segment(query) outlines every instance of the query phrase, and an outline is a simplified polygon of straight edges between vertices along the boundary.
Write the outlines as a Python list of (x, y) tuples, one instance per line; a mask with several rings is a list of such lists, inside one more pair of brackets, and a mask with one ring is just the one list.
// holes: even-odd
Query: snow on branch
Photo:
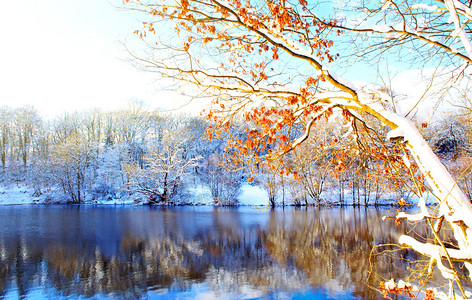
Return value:
[(396, 219), (406, 219), (412, 221), (418, 221), (422, 220), (426, 218), (430, 218), (432, 217), (429, 213), (426, 206), (424, 198), (420, 198), (418, 205), (420, 207), (420, 211), (418, 213), (414, 214), (408, 214), (404, 212), (401, 212), (397, 214)]
[[(450, 14), (450, 18), (453, 23), (454, 23), (455, 29), (453, 32), (454, 36), (455, 36), (459, 37), (467, 52), (469, 59), (472, 59), (472, 45), (461, 23), (458, 15), (456, 10), (457, 8), (456, 6), (459, 1), (449, 0), (445, 0), (444, 2)], [(466, 6), (464, 5), (462, 4), (462, 6)]]
[(419, 3), (415, 3), (417, 4), (413, 4), (411, 7), (412, 10), (417, 9), (423, 9), (427, 10), (431, 12), (439, 11), (440, 10), (438, 6), (437, 5), (433, 5), (431, 6), (427, 4)]
[(457, 0), (449, 0), (456, 8), (460, 14), (464, 16), (470, 20), (472, 20), (472, 12), (471, 8), (467, 6), (461, 2)]
[(423, 243), (418, 241), (412, 237), (406, 235), (402, 235), (399, 239), (399, 243), (406, 246), (410, 247), (419, 252), (427, 256), (431, 257), (435, 259), (442, 274), (445, 278), (453, 280), (455, 275), (454, 271), (446, 267), (442, 264), (441, 260), (448, 257), (455, 261), (472, 262), (472, 254), (461, 250), (449, 248), (444, 248), (438, 245), (433, 244), (429, 243)]

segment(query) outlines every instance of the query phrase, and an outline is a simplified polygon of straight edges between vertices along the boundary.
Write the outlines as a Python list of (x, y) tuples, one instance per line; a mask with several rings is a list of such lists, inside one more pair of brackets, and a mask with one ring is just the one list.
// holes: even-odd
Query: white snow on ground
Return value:
[(193, 202), (198, 205), (210, 205), (214, 202), (213, 201), (210, 190), (208, 187), (201, 185), (198, 186), (193, 188), (189, 188), (188, 191), (191, 198), (193, 198)]
[(11, 185), (9, 186), (0, 186), (0, 205), (24, 204), (29, 204), (34, 203), (38, 201), (38, 197), (32, 197), (33, 191), (31, 188), (21, 185)]
[[(41, 203), (45, 197), (32, 197), (33, 189), (24, 185), (18, 185), (15, 184), (6, 186), (0, 185), (0, 205), (12, 205)], [(240, 205), (257, 206), (269, 205), (267, 192), (260, 187), (248, 184), (243, 184), (241, 193), (239, 197)], [(199, 185), (188, 189), (187, 192), (189, 197), (187, 203), (191, 203), (197, 205), (213, 205), (213, 200), (209, 188), (204, 185)], [(144, 196), (137, 194), (135, 195), (118, 197), (116, 198), (107, 198), (96, 200), (88, 199), (86, 203), (95, 204), (105, 204), (116, 205), (121, 204), (132, 205), (138, 202), (139, 198)], [(320, 204), (330, 204), (339, 205), (339, 195), (337, 191), (326, 190), (321, 194), (324, 200)], [(386, 193), (382, 196), (378, 204), (383, 205), (392, 205), (398, 202), (398, 195)], [(344, 205), (352, 205), (352, 191), (345, 189)], [(407, 203), (414, 205), (418, 204), (418, 199), (411, 195), (404, 198)], [(432, 196), (426, 198), (427, 205), (435, 202)], [(288, 206), (293, 203), (289, 200), (289, 195), (285, 195), (285, 202)], [(276, 201), (281, 204), (282, 195), (279, 190)], [(369, 201), (370, 206), (374, 204), (374, 198)], [(363, 202), (363, 198), (361, 194), (361, 203)]]
[[(261, 187), (253, 186), (248, 184), (244, 184), (241, 189), (241, 193), (238, 198), (241, 205), (267, 205), (268, 199), (267, 192), (260, 188)], [(187, 190), (192, 198), (191, 202), (200, 205), (213, 205), (213, 200), (210, 191), (208, 187), (203, 185), (198, 186)]]
[(107, 199), (93, 200), (86, 203), (95, 204), (106, 204), (110, 205), (125, 204), (131, 205), (135, 204), (135, 197), (125, 197), (121, 198), (113, 198)]
[(242, 186), (242, 192), (240, 196), (239, 197), (241, 206), (242, 205), (267, 205), (268, 203), (268, 196), (267, 192), (259, 187), (246, 184)]

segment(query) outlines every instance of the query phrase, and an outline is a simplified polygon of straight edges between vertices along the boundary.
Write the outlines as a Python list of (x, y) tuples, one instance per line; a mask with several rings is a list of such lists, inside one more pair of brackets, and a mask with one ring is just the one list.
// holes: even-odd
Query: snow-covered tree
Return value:
[(212, 154), (206, 159), (201, 168), (200, 175), (203, 182), (208, 185), (214, 204), (221, 205), (237, 205), (239, 201), (238, 198), (241, 192), (242, 181), (241, 178), (241, 172), (236, 171), (228, 165), (226, 161), (218, 154)]
[[(318, 2), (296, 1), (207, 0), (201, 1), (155, 1), (125, 0), (135, 8), (145, 13), (144, 28), (135, 33), (145, 41), (151, 55), (147, 57), (135, 55), (136, 61), (147, 69), (178, 80), (187, 87), (190, 82), (196, 90), (193, 94), (213, 97), (213, 107), (206, 114), (216, 125), (210, 129), (210, 137), (226, 132), (237, 119), (244, 118), (247, 123), (247, 135), (245, 139), (234, 138), (228, 145), (236, 150), (235, 159), (255, 170), (262, 161), (277, 165), (281, 156), (291, 151), (309, 138), (312, 126), (322, 117), (329, 118), (335, 111), (344, 116), (344, 123), (353, 129), (353, 121), (367, 122), (363, 115), (367, 114), (388, 128), (387, 139), (397, 145), (399, 154), (389, 158), (407, 170), (412, 170), (412, 179), (418, 176), (411, 167), (413, 160), (429, 185), (429, 193), (423, 186), (415, 191), (420, 199), (418, 214), (399, 213), (397, 219), (425, 220), (437, 233), (445, 221), (452, 229), (457, 243), (453, 248), (444, 245), (438, 237), (437, 244), (424, 243), (406, 235), (401, 236), (399, 242), (431, 257), (431, 266), (436, 264), (439, 270), (450, 283), (450, 288), (446, 297), (454, 298), (457, 291), (467, 297), (452, 261), (462, 261), (472, 274), (472, 265), (469, 258), (472, 254), (472, 206), (453, 178), (425, 141), (413, 123), (396, 109), (395, 103), (388, 91), (372, 86), (359, 87), (337, 76), (328, 64), (339, 56), (331, 51), (339, 33), (349, 31), (359, 33), (363, 45), (346, 49), (341, 54), (350, 55), (361, 47), (374, 54), (387, 53), (388, 47), (401, 46), (412, 40), (412, 46), (406, 49), (423, 56), (422, 48), (433, 55), (435, 62), (449, 62), (448, 68), (454, 69), (472, 62), (472, 48), (468, 28), (472, 13), (470, 7), (458, 0), (438, 1), (435, 7), (431, 2), (403, 1), (353, 2), (360, 7), (358, 15), (346, 13), (339, 16), (335, 10), (330, 18), (318, 17)], [(437, 199), (438, 210), (430, 211), (424, 204), (429, 194)], [(173, 39), (155, 38), (154, 34), (164, 35), (173, 30)], [(395, 53), (400, 54), (415, 63), (415, 58), (395, 49)], [(301, 135), (291, 129), (295, 127), (305, 129)], [(353, 136), (347, 128), (341, 136)], [(156, 23), (168, 30), (155, 30)], [(456, 70), (461, 76), (465, 69)]]
[(41, 125), (41, 120), (39, 116), (38, 111), (34, 108), (30, 106), (23, 107), (19, 107), (13, 111), (13, 122), (15, 146), (17, 154), (16, 154), (19, 159), (22, 163), (24, 171), (26, 171), (28, 160), (32, 151), (33, 140), (35, 136), (35, 132)]
[(468, 151), (471, 148), (468, 142), (466, 130), (463, 125), (459, 122), (458, 118), (453, 118), (449, 117), (448, 119), (438, 121), (431, 129), (434, 133), (429, 142), (432, 146), (435, 152), (439, 155), (444, 158), (451, 158), (459, 156), (461, 152), (463, 153)]
[(78, 204), (82, 203), (85, 199), (87, 191), (90, 190), (93, 177), (93, 168), (96, 164), (97, 156), (96, 145), (87, 141), (85, 137), (77, 134), (71, 134), (66, 138), (52, 148), (50, 158), (46, 161), (48, 168), (44, 176), (49, 176), (54, 183), (61, 188), (63, 193), (68, 197), (67, 201), (73, 203)]
[(0, 110), (0, 158), (2, 166), (2, 171), (5, 172), (6, 165), (9, 149), (9, 145), (11, 142), (11, 130), (12, 132), (11, 124), (12, 114), (11, 110), (7, 107), (1, 107)]
[(114, 121), (116, 141), (122, 143), (133, 144), (138, 143), (144, 140), (148, 131), (150, 123), (149, 122), (149, 112), (145, 110), (142, 104), (138, 102), (131, 102), (126, 109), (124, 109), (114, 112), (115, 117)]
[(117, 144), (115, 145), (108, 145), (104, 148), (100, 149), (98, 156), (96, 174), (93, 184), (92, 191), (94, 199), (105, 198), (115, 198), (122, 187), (122, 186), (126, 184), (124, 172), (122, 168), (122, 156), (124, 152), (122, 144)]
[(142, 167), (138, 162), (133, 162), (127, 163), (124, 167), (124, 171), (130, 179), (129, 186), (130, 190), (141, 193), (147, 197), (146, 203), (151, 204), (170, 204), (175, 203), (177, 193), (181, 192), (183, 176), (188, 173), (191, 169), (199, 164), (200, 157), (184, 157), (185, 145), (188, 139), (184, 128), (179, 131), (167, 129), (162, 132), (163, 134), (159, 140), (149, 141), (146, 147), (146, 153), (143, 157), (143, 163)]

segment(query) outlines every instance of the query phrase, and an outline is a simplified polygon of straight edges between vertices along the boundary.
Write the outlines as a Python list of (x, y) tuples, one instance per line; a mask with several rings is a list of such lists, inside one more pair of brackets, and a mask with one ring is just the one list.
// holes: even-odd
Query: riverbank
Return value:
[[(35, 195), (33, 189), (27, 185), (17, 184), (5, 185), (0, 186), (0, 205), (44, 204), (61, 203), (61, 193), (50, 189), (41, 195)], [(267, 192), (256, 186), (247, 184), (242, 187), (238, 205), (243, 206), (269, 206)], [(142, 205), (140, 200), (144, 196), (137, 194), (123, 196), (119, 195), (114, 197), (110, 195), (96, 199), (89, 198), (84, 204), (117, 205)], [(181, 203), (181, 205), (194, 205), (215, 206), (209, 190), (205, 188), (195, 188), (189, 191), (189, 201)], [(325, 206), (339, 206), (344, 205), (349, 206), (358, 205), (353, 202), (349, 191), (346, 191), (343, 204), (339, 202), (339, 193), (327, 191), (322, 195), (323, 201), (320, 203)], [(375, 203), (372, 199), (367, 206), (388, 206), (397, 205), (398, 201), (394, 195), (386, 195)], [(406, 204), (413, 205), (417, 204), (418, 199), (414, 197), (405, 200)], [(298, 206), (286, 198), (284, 206)], [(280, 200), (277, 206), (283, 206)], [(362, 200), (361, 201), (361, 206), (365, 206)]]
[[(34, 189), (26, 185), (20, 184), (0, 185), (0, 205), (40, 204), (60, 203), (61, 193), (54, 190), (45, 191), (42, 195), (35, 195)], [(240, 205), (267, 205), (267, 193), (258, 187), (249, 185), (243, 185), (240, 197)], [(140, 202), (139, 199), (144, 196), (137, 194), (131, 195), (109, 195), (97, 199), (87, 198), (84, 204), (134, 205)], [(209, 190), (204, 188), (195, 188), (189, 191), (190, 198), (187, 204), (202, 205), (213, 205), (213, 201)]]

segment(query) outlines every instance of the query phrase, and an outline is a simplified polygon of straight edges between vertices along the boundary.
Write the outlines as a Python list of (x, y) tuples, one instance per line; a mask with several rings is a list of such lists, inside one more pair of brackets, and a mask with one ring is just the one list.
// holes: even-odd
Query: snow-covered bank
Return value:
[[(34, 190), (26, 185), (14, 184), (6, 186), (0, 186), (0, 205), (40, 204), (61, 203), (61, 195), (58, 191), (51, 190), (40, 196), (34, 196)], [(239, 196), (239, 205), (244, 206), (266, 206), (270, 205), (267, 192), (259, 186), (244, 184), (241, 188), (241, 192)], [(141, 205), (143, 196), (139, 194), (127, 195), (121, 195), (119, 194), (114, 197), (109, 196), (97, 199), (87, 198), (84, 204), (119, 205)], [(187, 193), (188, 199), (181, 204), (198, 205), (214, 205), (210, 190), (204, 186), (199, 186), (188, 189)], [(344, 205), (351, 206), (354, 204), (349, 190), (346, 190), (343, 203), (339, 201), (339, 194), (335, 191), (323, 191), (321, 205), (333, 205), (335, 206)], [(375, 205), (394, 205), (399, 202), (393, 194), (391, 195), (384, 195)], [(417, 197), (412, 197), (404, 200), (407, 204), (416, 205), (418, 201)], [(291, 206), (295, 204), (285, 195), (285, 205)], [(277, 195), (277, 204), (281, 206), (282, 204), (281, 200), (283, 196)], [(374, 206), (374, 200), (370, 199), (368, 206)], [(428, 202), (434, 202), (430, 198)], [(360, 204), (363, 205), (363, 198)]]
[(26, 186), (22, 185), (12, 185), (8, 186), (0, 186), (0, 205), (28, 204), (37, 203), (41, 200), (37, 197), (32, 196), (34, 191), (30, 188)]
[[(60, 195), (56, 195), (55, 191), (49, 191), (40, 196), (33, 196), (35, 190), (25, 185), (16, 185), (0, 186), (0, 205), (31, 204), (60, 202)], [(243, 185), (240, 197), (239, 196), (240, 205), (266, 205), (268, 197), (266, 192), (257, 186), (247, 185)], [(198, 205), (213, 205), (213, 202), (210, 191), (207, 187), (199, 186), (188, 190), (189, 200), (184, 202)], [(128, 196), (106, 197), (99, 199), (86, 199), (86, 204), (134, 204), (144, 196), (137, 194)], [(54, 200), (50, 201), (52, 197)]]

